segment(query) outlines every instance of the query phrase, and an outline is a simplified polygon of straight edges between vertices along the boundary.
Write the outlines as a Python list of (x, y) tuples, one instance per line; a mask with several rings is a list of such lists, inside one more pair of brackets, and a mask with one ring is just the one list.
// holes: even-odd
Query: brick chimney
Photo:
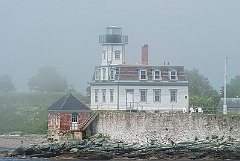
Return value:
[(149, 49), (148, 44), (143, 44), (142, 49), (142, 64), (147, 65), (148, 65), (148, 47)]

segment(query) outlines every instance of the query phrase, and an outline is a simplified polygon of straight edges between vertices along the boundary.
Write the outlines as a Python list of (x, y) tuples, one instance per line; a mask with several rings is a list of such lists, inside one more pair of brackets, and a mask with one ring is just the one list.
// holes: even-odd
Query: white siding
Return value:
[[(124, 60), (125, 45), (124, 44), (118, 45), (119, 44), (116, 44), (112, 45), (103, 45), (102, 48), (102, 60), (101, 65), (117, 64), (123, 64)], [(120, 59), (115, 59), (115, 51), (120, 51)], [(104, 60), (103, 51), (105, 51), (105, 58)]]
[[(133, 85), (125, 86), (110, 85), (102, 86), (96, 86), (92, 85), (91, 88), (91, 107), (96, 109), (97, 105), (100, 109), (107, 110), (117, 110), (119, 106), (119, 110), (126, 110), (127, 101), (126, 100), (126, 90), (134, 90), (133, 99), (134, 104), (134, 108), (140, 110), (151, 110), (172, 111), (170, 110), (177, 111), (182, 111), (183, 107), (189, 108), (188, 107), (188, 86), (131, 86)], [(102, 102), (102, 94), (103, 93), (99, 92), (99, 100), (98, 102), (94, 102), (94, 89), (99, 89), (99, 91), (102, 91), (102, 89), (106, 89), (106, 102)], [(153, 90), (155, 89), (160, 89), (161, 91), (161, 101), (159, 102), (155, 102), (154, 99)], [(147, 90), (147, 102), (141, 102), (140, 99), (140, 89), (144, 89)], [(170, 90), (172, 89), (176, 89), (177, 91), (177, 102), (171, 102), (170, 99)], [(110, 89), (114, 89), (113, 102), (110, 102)]]

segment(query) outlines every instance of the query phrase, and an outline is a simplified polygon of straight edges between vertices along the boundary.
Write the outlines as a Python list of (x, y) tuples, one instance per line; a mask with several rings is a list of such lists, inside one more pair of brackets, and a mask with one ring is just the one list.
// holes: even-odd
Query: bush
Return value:
[[(47, 111), (48, 107), (54, 103), (59, 99), (67, 93), (62, 92), (60, 93), (39, 93), (12, 93), (0, 94), (0, 134), (4, 134), (16, 131), (20, 131), (27, 134), (33, 133), (38, 134), (47, 134)], [(76, 97), (83, 101), (83, 102), (88, 103), (89, 100), (80, 93), (73, 93)]]

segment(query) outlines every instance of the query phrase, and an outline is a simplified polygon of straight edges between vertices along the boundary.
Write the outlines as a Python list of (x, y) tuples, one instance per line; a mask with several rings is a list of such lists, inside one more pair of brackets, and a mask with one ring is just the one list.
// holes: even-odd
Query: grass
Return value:
[[(39, 93), (34, 93), (0, 93), (0, 134), (4, 134), (12, 132), (19, 131), (26, 134), (47, 134), (47, 108), (67, 93), (64, 92), (60, 93)], [(89, 102), (88, 98), (87, 98), (80, 93), (73, 93), (75, 97), (88, 104)]]

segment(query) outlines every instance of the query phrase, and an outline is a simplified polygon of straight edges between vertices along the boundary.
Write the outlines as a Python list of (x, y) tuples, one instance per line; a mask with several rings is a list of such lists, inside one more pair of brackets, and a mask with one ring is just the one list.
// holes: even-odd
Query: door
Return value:
[(72, 114), (72, 122), (70, 130), (78, 130), (78, 114)]
[(126, 110), (133, 110), (134, 108), (134, 90), (132, 89), (127, 89), (126, 92)]

